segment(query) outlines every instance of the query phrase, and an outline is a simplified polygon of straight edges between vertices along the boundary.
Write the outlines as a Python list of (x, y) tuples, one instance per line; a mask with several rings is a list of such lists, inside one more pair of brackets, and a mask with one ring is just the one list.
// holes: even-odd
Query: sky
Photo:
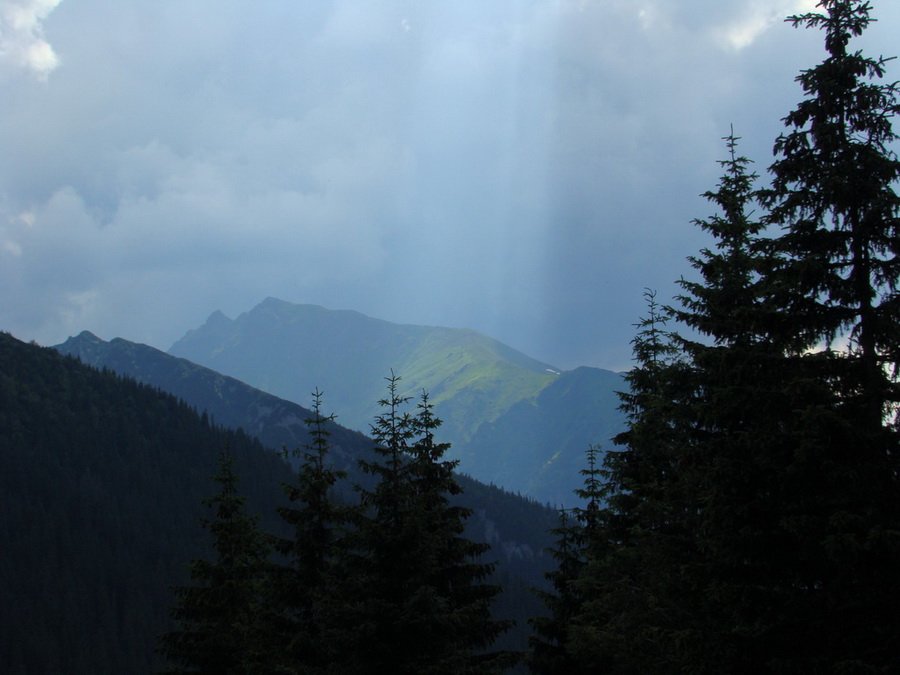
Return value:
[[(356, 311), (392, 322), (472, 328), (562, 369), (586, 365), (619, 370), (629, 367), (634, 324), (645, 311), (642, 293), (649, 287), (665, 302), (676, 292), (675, 281), (693, 273), (685, 258), (709, 243), (692, 221), (714, 213), (701, 194), (716, 187), (730, 125), (763, 181), (783, 118), (802, 97), (795, 75), (825, 58), (821, 33), (792, 28), (783, 17), (815, 7), (815, 0), (259, 0), (0, 0), (0, 330), (49, 346), (87, 329), (105, 339), (120, 337), (165, 349), (217, 309), (234, 318), (268, 297)], [(872, 56), (900, 54), (900, 1), (873, 0), (875, 23), (854, 45)], [(893, 64), (888, 75), (900, 80), (900, 66)]]

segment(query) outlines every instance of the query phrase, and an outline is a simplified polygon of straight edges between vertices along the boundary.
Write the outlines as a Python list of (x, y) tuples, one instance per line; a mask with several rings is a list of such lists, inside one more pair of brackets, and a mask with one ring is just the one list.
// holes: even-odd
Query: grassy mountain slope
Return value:
[(469, 330), (392, 324), (351, 311), (334, 311), (311, 305), (297, 305), (269, 298), (233, 321), (216, 311), (202, 327), (189, 332), (169, 351), (289, 400), (303, 402), (315, 387), (323, 390), (329, 408), (337, 413), (342, 424), (365, 431), (378, 411), (376, 401), (383, 396), (384, 377), (392, 371), (402, 377), (402, 392), (415, 396), (427, 389), (443, 422), (442, 437), (453, 444), (449, 455), (462, 460), (461, 469), (481, 481), (490, 482), (545, 502), (570, 506), (577, 502), (571, 491), (580, 485), (583, 455), (589, 444), (604, 444), (623, 427), (615, 391), (623, 387), (620, 375), (591, 367), (562, 373), (497, 341)]
[(572, 493), (573, 487), (580, 487), (582, 480), (579, 472), (585, 467), (585, 451), (591, 444), (609, 447), (611, 438), (622, 426), (622, 416), (618, 410), (619, 400), (615, 393), (624, 387), (620, 374), (594, 368), (582, 367), (571, 371), (564, 372), (533, 399), (518, 402), (497, 419), (482, 425), (474, 436), (465, 446), (465, 452), (473, 458), (480, 458), (480, 479), (503, 484), (507, 489), (528, 494), (543, 502), (556, 505), (571, 506), (579, 503)]
[(494, 419), (517, 401), (534, 395), (555, 378), (551, 366), (530, 358), (490, 338), (469, 330), (393, 324), (351, 311), (334, 311), (311, 305), (297, 305), (269, 298), (231, 322), (218, 311), (201, 327), (188, 333), (168, 351), (281, 397), (302, 403), (309, 399), (309, 393), (315, 386), (324, 392), (343, 425), (366, 432), (377, 411), (377, 402), (383, 395), (384, 379), (392, 371), (402, 377), (401, 393), (416, 396), (423, 389), (428, 391), (444, 424), (444, 434), (454, 445), (470, 437), (484, 421)]

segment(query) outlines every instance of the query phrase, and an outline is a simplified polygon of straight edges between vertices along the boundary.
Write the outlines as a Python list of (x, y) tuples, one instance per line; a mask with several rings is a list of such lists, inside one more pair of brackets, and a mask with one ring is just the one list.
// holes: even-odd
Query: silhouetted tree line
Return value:
[(817, 12), (789, 18), (794, 25), (824, 29), (827, 59), (798, 77), (806, 97), (784, 120), (787, 130), (776, 140), (771, 187), (758, 189), (732, 132), (718, 188), (706, 194), (718, 213), (697, 223), (715, 242), (690, 260), (701, 279), (684, 280), (674, 307), (661, 306), (648, 291), (648, 310), (633, 342), (636, 366), (626, 377), (631, 390), (620, 398), (629, 423), (601, 463), (592, 448), (581, 494), (586, 505), (565, 514), (556, 532), (558, 569), (548, 576), (554, 588), (544, 596), (550, 615), (536, 620), (530, 666), (535, 673), (900, 673), (900, 448), (898, 444), (898, 361), (900, 357), (900, 201), (895, 191), (900, 174), (891, 119), (898, 111), (897, 85), (881, 83), (887, 59), (869, 59), (848, 46), (870, 23), (870, 3), (857, 0), (821, 0)]
[(162, 650), (174, 666), (166, 672), (211, 673), (500, 673), (517, 661), (516, 655), (490, 647), (511, 622), (492, 619), (491, 605), (501, 588), (485, 582), (495, 568), (481, 559), (490, 547), (464, 537), (465, 521), (472, 511), (447, 499), (461, 491), (453, 473), (456, 462), (442, 459), (449, 445), (436, 442), (434, 434), (440, 423), (425, 392), (413, 413), (407, 409), (410, 399), (397, 394), (398, 376), (390, 376), (383, 412), (372, 425), (375, 459), (359, 459), (363, 471), (376, 479), (369, 486), (357, 485), (358, 504), (342, 504), (333, 499), (336, 484), (347, 476), (328, 467), (328, 418), (321, 415), (321, 393), (314, 392), (313, 417), (307, 420), (312, 441), (301, 453), (296, 480), (283, 485), (291, 504), (278, 510), (292, 534), (268, 539), (245, 512), (228, 455), (220, 460), (220, 492), (206, 503), (215, 509), (215, 518), (205, 523), (215, 538), (216, 561), (195, 561), (191, 568), (192, 585), (180, 587), (174, 614), (180, 628), (162, 637)]

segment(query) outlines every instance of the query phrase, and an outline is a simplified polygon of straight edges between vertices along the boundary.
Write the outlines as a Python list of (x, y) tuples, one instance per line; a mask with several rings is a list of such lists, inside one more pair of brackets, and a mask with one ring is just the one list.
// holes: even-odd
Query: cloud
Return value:
[[(421, 2), (406, 0), (248, 3), (243, 0), (78, 0), (53, 15), (52, 40), (67, 63), (39, 88), (24, 78), (0, 78), (0, 121), (0, 329), (50, 345), (84, 329), (166, 347), (217, 308), (235, 316), (268, 296), (360, 311), (393, 321), (472, 327), (556, 365), (627, 365), (633, 324), (643, 311), (641, 289), (653, 286), (663, 298), (689, 266), (683, 260), (707, 242), (690, 221), (709, 214), (699, 194), (715, 185), (730, 123), (745, 140), (742, 149), (763, 173), (780, 120), (797, 99), (796, 72), (821, 58), (819, 36), (804, 40), (773, 16), (800, 10), (789, 0), (524, 0)], [(4, 61), (26, 71), (6, 44), (42, 41), (41, 24), (55, 4), (2, 1)], [(892, 40), (896, 14), (873, 27)], [(18, 33), (5, 28), (16, 6)]]
[(3, 0), (0, 4), (0, 59), (18, 68), (24, 68), (43, 81), (59, 64), (59, 59), (52, 47), (44, 38), (43, 22), (54, 9), (60, 4), (61, 0)]
[(744, 3), (743, 9), (737, 17), (720, 26), (716, 30), (718, 39), (723, 45), (736, 50), (742, 50), (753, 44), (761, 34), (790, 15), (816, 11), (818, 0), (752, 0)]

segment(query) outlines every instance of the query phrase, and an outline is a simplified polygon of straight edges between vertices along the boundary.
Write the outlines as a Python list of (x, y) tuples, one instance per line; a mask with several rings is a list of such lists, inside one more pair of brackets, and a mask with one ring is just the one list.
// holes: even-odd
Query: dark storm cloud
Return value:
[[(234, 316), (268, 296), (360, 311), (394, 321), (473, 327), (564, 368), (583, 363), (617, 368), (627, 365), (631, 325), (642, 311), (641, 292), (648, 285), (668, 294), (703, 239), (689, 222), (709, 212), (698, 194), (715, 185), (723, 137), (733, 122), (762, 173), (782, 117), (799, 97), (792, 77), (821, 58), (819, 36), (799, 34), (777, 19), (810, 3), (792, 0), (684, 0), (549, 0), (432, 2), (136, 0), (123, 4), (88, 0), (0, 0), (0, 93), (6, 103), (0, 113), (0, 328), (49, 344), (84, 329), (166, 347), (216, 308)], [(876, 53), (900, 52), (894, 33), (900, 9), (883, 3), (875, 9), (882, 22), (867, 39)]]

